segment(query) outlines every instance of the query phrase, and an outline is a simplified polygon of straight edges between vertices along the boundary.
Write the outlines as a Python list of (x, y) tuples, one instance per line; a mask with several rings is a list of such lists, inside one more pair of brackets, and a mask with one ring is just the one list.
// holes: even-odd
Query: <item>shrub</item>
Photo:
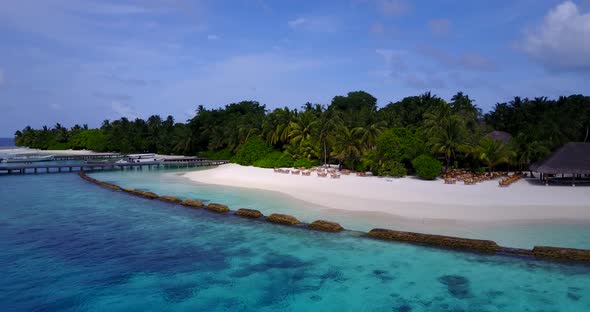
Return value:
[(234, 157), (232, 158), (232, 162), (242, 165), (248, 166), (251, 165), (258, 160), (264, 158), (268, 154), (272, 152), (272, 147), (263, 140), (258, 136), (254, 136), (246, 141), (243, 145), (240, 146), (238, 151)]
[(363, 162), (359, 162), (352, 168), (356, 171), (361, 172), (365, 172), (369, 170), (369, 166), (368, 166), (364, 163)]
[(308, 169), (314, 166), (314, 165), (318, 165), (320, 163), (317, 161), (313, 161), (306, 158), (296, 160), (293, 164), (293, 167), (299, 168), (300, 167), (304, 167)]
[(413, 160), (412, 164), (418, 176), (423, 179), (430, 180), (434, 179), (441, 173), (442, 165), (439, 161), (427, 155), (420, 155)]
[(379, 176), (384, 176), (403, 177), (407, 175), (407, 171), (404, 165), (397, 161), (388, 161), (383, 163), (382, 163), (378, 170), (377, 171)]
[(293, 166), (293, 159), (289, 156), (282, 153), (278, 151), (273, 151), (262, 158), (254, 162), (253, 165), (257, 167), (265, 168), (288, 167)]
[(426, 148), (424, 142), (419, 139), (417, 135), (416, 135), (406, 128), (392, 128), (381, 133), (377, 139), (376, 146), (376, 150), (379, 156), (383, 160), (391, 160), (401, 162), (409, 162), (417, 156), (421, 154)]
[(66, 150), (70, 148), (70, 146), (66, 143), (54, 142), (49, 145), (47, 149), (50, 150)]
[(224, 150), (216, 151), (205, 151), (200, 153), (200, 156), (206, 158), (210, 160), (228, 160), (233, 158), (234, 154), (228, 149), (222, 149)]

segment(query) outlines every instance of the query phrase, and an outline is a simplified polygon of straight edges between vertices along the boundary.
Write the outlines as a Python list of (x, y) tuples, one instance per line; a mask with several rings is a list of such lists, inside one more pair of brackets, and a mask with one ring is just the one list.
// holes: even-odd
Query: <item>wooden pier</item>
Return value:
[(117, 163), (115, 162), (101, 163), (67, 164), (28, 164), (13, 166), (0, 166), (0, 175), (28, 174), (74, 172), (84, 171), (88, 172), (136, 169), (142, 170), (146, 168), (149, 170), (155, 169), (178, 168), (183, 168), (209, 166), (216, 166), (230, 162), (226, 160), (207, 160), (196, 158), (186, 158), (184, 159), (179, 159), (159, 161), (150, 162), (128, 163)]
[[(117, 153), (106, 153), (104, 154), (99, 154), (77, 155), (54, 155), (54, 156), (53, 160), (58, 161), (73, 161), (85, 160), (108, 159), (115, 159), (122, 158), (125, 156)], [(50, 153), (46, 153), (44, 154), (51, 155)]]

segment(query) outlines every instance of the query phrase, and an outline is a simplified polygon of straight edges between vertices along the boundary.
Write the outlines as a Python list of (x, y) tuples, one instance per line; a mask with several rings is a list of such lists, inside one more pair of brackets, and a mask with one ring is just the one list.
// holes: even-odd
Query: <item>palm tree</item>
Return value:
[(336, 120), (333, 116), (331, 111), (326, 110), (321, 113), (317, 124), (315, 136), (321, 146), (323, 153), (323, 157), (325, 166), (327, 164), (328, 148), (328, 142), (333, 141), (334, 135), (334, 130), (336, 126)]
[(515, 151), (517, 159), (516, 159), (520, 170), (529, 165), (533, 162), (542, 158), (548, 155), (550, 151), (547, 147), (547, 143), (536, 140), (529, 134), (524, 132), (520, 132), (512, 141), (511, 143), (513, 151)]
[(377, 138), (386, 128), (386, 121), (379, 121), (368, 124), (366, 127), (359, 127), (357, 128), (360, 133), (361, 139), (365, 146), (366, 150), (370, 150), (374, 148), (376, 144)]
[(312, 113), (304, 112), (296, 117), (295, 120), (290, 123), (290, 127), (291, 129), (289, 134), (290, 142), (302, 146), (311, 138), (315, 128), (319, 121), (315, 117)]
[(265, 118), (262, 127), (262, 132), (268, 143), (275, 145), (276, 144), (287, 144), (288, 142), (290, 131), (291, 131), (290, 124), (292, 120), (292, 112), (286, 107), (282, 109), (276, 109)]
[(475, 149), (478, 156), (480, 160), (484, 161), (488, 165), (490, 176), (495, 166), (502, 163), (509, 163), (511, 158), (514, 154), (507, 145), (498, 140), (493, 139), (489, 137), (484, 137), (479, 143), (479, 145)]
[(176, 134), (177, 142), (172, 149), (177, 153), (185, 155), (191, 151), (196, 139), (195, 135), (190, 126), (180, 124), (183, 125), (176, 128)]
[(455, 160), (457, 152), (470, 150), (467, 141), (467, 131), (464, 122), (460, 116), (452, 113), (449, 105), (444, 104), (432, 109), (425, 114), (425, 121), (424, 121), (426, 133), (430, 139), (428, 143), (435, 154), (442, 154), (445, 159), (445, 170), (448, 170), (451, 160)]
[(358, 128), (351, 129), (342, 123), (337, 126), (337, 130), (335, 138), (335, 144), (333, 153), (339, 161), (339, 167), (342, 167), (342, 164), (347, 160), (352, 160), (356, 159), (360, 157), (362, 153), (360, 138), (360, 132)]

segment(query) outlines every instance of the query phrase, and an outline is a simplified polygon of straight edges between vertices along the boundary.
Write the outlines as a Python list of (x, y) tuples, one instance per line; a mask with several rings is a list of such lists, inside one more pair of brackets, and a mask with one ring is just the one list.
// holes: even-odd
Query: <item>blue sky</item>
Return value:
[(378, 97), (380, 107), (404, 97), (429, 91), (448, 100), (457, 90), (469, 94), (484, 111), (517, 95), (531, 97), (590, 93), (590, 0), (568, 1), (538, 0), (482, 1), (343, 0), (323, 1), (267, 0), (200, 1), (162, 0), (127, 1), (69, 0), (5, 0), (0, 6), (0, 136), (8, 136), (27, 125), (39, 127), (60, 122), (69, 127), (76, 123), (98, 126), (104, 119), (146, 117), (152, 114), (173, 115), (178, 122), (191, 118), (196, 106), (216, 107), (242, 100), (256, 100), (272, 108), (285, 106), (299, 107), (306, 102), (328, 104), (333, 96), (362, 89)]

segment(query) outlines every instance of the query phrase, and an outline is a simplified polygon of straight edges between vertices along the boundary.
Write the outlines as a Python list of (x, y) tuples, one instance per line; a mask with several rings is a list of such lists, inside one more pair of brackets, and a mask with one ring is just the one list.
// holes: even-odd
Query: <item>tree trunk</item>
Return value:
[(324, 165), (326, 165), (327, 161), (327, 151), (326, 146), (326, 142), (325, 139), (323, 143), (324, 147)]

